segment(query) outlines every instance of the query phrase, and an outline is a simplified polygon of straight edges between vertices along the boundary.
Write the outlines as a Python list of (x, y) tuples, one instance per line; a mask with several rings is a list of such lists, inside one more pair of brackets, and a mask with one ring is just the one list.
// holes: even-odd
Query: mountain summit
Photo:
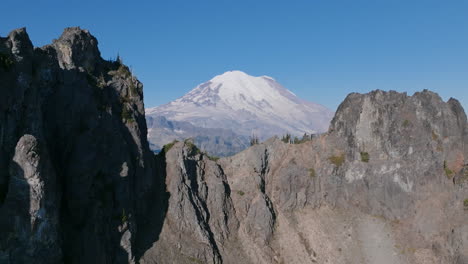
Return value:
[(249, 136), (254, 134), (263, 139), (276, 135), (287, 133), (298, 135), (323, 132), (327, 131), (333, 112), (323, 106), (300, 99), (272, 78), (267, 76), (254, 77), (240, 71), (229, 71), (215, 77), (209, 81), (201, 84), (179, 99), (164, 105), (146, 110), (146, 114), (153, 117), (162, 116), (169, 120), (178, 122), (183, 121), (202, 128), (219, 128), (228, 129), (242, 136)]

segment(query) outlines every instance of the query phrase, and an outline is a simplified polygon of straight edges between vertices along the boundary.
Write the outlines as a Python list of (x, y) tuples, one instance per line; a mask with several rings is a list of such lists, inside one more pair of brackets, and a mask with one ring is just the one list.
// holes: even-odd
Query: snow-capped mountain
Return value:
[(218, 128), (229, 129), (239, 135), (249, 136), (254, 134), (263, 140), (274, 135), (281, 135), (287, 133), (300, 136), (306, 133), (317, 133), (326, 131), (333, 116), (333, 112), (321, 105), (305, 101), (299, 98), (270, 77), (266, 76), (254, 77), (240, 71), (229, 71), (210, 80), (198, 86), (182, 97), (165, 105), (147, 109), (145, 114), (153, 117), (162, 116), (171, 121), (184, 121), (203, 128)]

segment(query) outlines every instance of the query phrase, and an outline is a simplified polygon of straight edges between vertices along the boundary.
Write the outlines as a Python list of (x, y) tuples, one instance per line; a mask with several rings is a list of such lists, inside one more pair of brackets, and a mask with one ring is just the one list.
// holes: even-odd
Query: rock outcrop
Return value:
[(159, 239), (143, 256), (142, 263), (258, 263), (468, 263), (468, 213), (463, 201), (468, 198), (468, 140), (467, 118), (460, 104), (454, 98), (445, 103), (434, 93), (426, 91), (410, 96), (394, 92), (375, 91), (369, 94), (351, 94), (340, 106), (328, 133), (303, 144), (286, 144), (275, 138), (254, 146), (234, 156), (214, 161), (187, 142), (176, 143), (166, 154), (167, 168), (166, 182), (169, 195), (167, 212)]
[(51, 44), (40, 48), (34, 48), (24, 28), (12, 31), (6, 38), (0, 38), (0, 151), (0, 263), (124, 263), (133, 262), (134, 243), (138, 216), (145, 212), (146, 202), (151, 194), (154, 178), (154, 159), (147, 145), (142, 88), (142, 84), (133, 77), (128, 68), (119, 61), (106, 61), (101, 58), (97, 41), (88, 31), (77, 28), (67, 28), (60, 37)]

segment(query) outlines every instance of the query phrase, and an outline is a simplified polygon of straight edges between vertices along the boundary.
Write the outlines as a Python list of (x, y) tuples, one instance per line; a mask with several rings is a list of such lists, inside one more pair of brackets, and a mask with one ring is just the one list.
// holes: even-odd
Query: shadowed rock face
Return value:
[(154, 175), (152, 155), (148, 149), (142, 95), (142, 86), (130, 73), (127, 67), (118, 62), (105, 61), (100, 56), (96, 40), (88, 31), (77, 28), (67, 28), (60, 37), (51, 44), (40, 48), (34, 48), (24, 28), (13, 31), (5, 38), (0, 38), (0, 149), (0, 263), (127, 263), (132, 261), (138, 215), (143, 213), (153, 184)]
[(236, 155), (215, 161), (201, 152), (190, 142), (178, 142), (155, 157), (148, 148), (141, 85), (122, 63), (102, 60), (97, 47), (97, 40), (85, 30), (69, 27), (53, 44), (38, 48), (33, 47), (24, 29), (19, 29), (0, 39), (0, 130), (0, 263), (390, 263), (468, 263), (468, 206), (463, 204), (468, 197), (468, 136), (467, 117), (456, 99), (444, 102), (434, 93), (426, 91), (410, 96), (394, 92), (375, 91), (368, 94), (350, 94), (339, 108), (327, 133), (301, 144), (286, 144), (275, 138), (251, 147)]
[(166, 153), (167, 167), (166, 183), (170, 198), (165, 221), (158, 241), (142, 257), (143, 263), (392, 263), (466, 263), (468, 259), (468, 214), (462, 201), (468, 197), (468, 170), (466, 165), (468, 138), (466, 117), (459, 103), (453, 98), (446, 103), (436, 94), (426, 91), (410, 96), (394, 92), (375, 91), (369, 94), (352, 94), (341, 104), (328, 133), (312, 141), (297, 145), (286, 144), (277, 139), (272, 139), (238, 154), (215, 162), (196, 150), (190, 143), (177, 143)]

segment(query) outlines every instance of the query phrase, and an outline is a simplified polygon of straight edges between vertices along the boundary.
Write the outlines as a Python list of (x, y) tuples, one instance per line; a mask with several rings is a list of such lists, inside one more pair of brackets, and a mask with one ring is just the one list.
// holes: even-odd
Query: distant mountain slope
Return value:
[[(209, 81), (201, 84), (184, 96), (172, 102), (158, 107), (146, 109), (147, 116), (152, 117), (162, 116), (171, 121), (188, 122), (199, 128), (219, 128), (231, 130), (236, 134), (248, 137), (254, 134), (263, 140), (272, 136), (288, 133), (295, 135), (301, 135), (305, 133), (317, 133), (327, 131), (333, 112), (321, 105), (305, 101), (299, 98), (269, 76), (254, 77), (240, 71), (230, 71), (215, 77)], [(153, 144), (160, 145), (156, 135), (152, 135), (150, 141), (154, 140)]]
[(158, 152), (161, 150), (164, 145), (175, 140), (181, 141), (188, 138), (193, 138), (194, 143), (202, 149), (213, 155), (220, 156), (228, 156), (240, 152), (249, 146), (249, 137), (238, 135), (231, 131), (232, 130), (217, 128), (204, 128), (195, 126), (188, 122), (182, 121), (169, 121), (164, 116), (146, 117), (148, 128), (148, 139), (152, 150)]

